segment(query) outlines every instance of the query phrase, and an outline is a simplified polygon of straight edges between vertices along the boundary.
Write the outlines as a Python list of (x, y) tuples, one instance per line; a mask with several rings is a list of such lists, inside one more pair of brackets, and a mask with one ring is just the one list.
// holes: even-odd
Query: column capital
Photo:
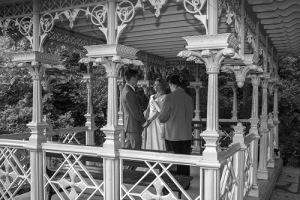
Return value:
[(119, 75), (119, 69), (125, 64), (132, 64), (138, 66), (142, 66), (143, 64), (140, 60), (136, 60), (136, 54), (138, 50), (134, 48), (122, 45), (117, 44), (113, 44), (111, 45), (97, 45), (85, 46), (84, 48), (88, 51), (87, 58), (81, 59), (80, 63), (81, 62), (84, 63), (93, 62), (95, 66), (96, 65), (100, 64), (104, 66), (106, 70), (108, 78), (109, 77), (113, 77), (117, 78)]
[(268, 89), (269, 82), (270, 78), (270, 74), (268, 73), (264, 73), (261, 77), (261, 84), (263, 89)]
[(268, 80), (264, 79), (261, 81), (262, 87), (264, 89), (268, 89)]
[(235, 62), (224, 65), (221, 69), (224, 72), (229, 73), (233, 73), (235, 76), (237, 84), (239, 88), (243, 87), (244, 83), (248, 73), (256, 73), (258, 74), (263, 72), (263, 70), (261, 67), (254, 64), (253, 65), (255, 58), (254, 54), (246, 54), (245, 53), (244, 58), (240, 64), (239, 64)]
[(249, 76), (251, 79), (252, 86), (255, 87), (256, 86), (257, 88), (260, 84), (260, 81), (261, 79), (259, 75), (255, 74), (250, 74), (250, 76)]
[(11, 56), (13, 57), (12, 61), (18, 65), (18, 66), (28, 68), (33, 80), (41, 80), (42, 77), (44, 73), (45, 67), (45, 65), (50, 65), (54, 67), (58, 67), (60, 63), (60, 56), (59, 56), (52, 54), (35, 51), (30, 51), (28, 52), (23, 52), (15, 53)]
[(187, 50), (182, 51), (177, 55), (180, 57), (185, 58), (189, 61), (193, 61), (196, 63), (205, 63), (207, 72), (209, 74), (218, 74), (219, 72), (222, 61), (227, 57), (231, 57), (235, 56), (238, 48), (238, 41), (233, 34), (229, 33), (223, 33), (225, 34), (206, 35), (202, 35), (183, 37), (186, 41), (188, 45), (186, 47)]
[(185, 50), (180, 52), (178, 55), (180, 57), (186, 58), (187, 61), (193, 61), (196, 63), (204, 63), (206, 66), (206, 70), (207, 74), (219, 74), (221, 63), (226, 57), (232, 57), (236, 54), (232, 48), (225, 48), (227, 49), (215, 50), (211, 50), (195, 51)]
[(31, 51), (27, 52), (20, 52), (12, 54), (13, 59), (11, 60), (19, 64), (26, 64), (37, 65), (38, 63), (42, 64), (55, 65), (53, 66), (60, 64), (59, 59), (60, 61), (60, 56), (52, 54), (40, 52), (38, 51)]
[(193, 81), (195, 82), (190, 82), (190, 86), (188, 87), (195, 88), (196, 89), (204, 87), (203, 86), (203, 85), (202, 81)]

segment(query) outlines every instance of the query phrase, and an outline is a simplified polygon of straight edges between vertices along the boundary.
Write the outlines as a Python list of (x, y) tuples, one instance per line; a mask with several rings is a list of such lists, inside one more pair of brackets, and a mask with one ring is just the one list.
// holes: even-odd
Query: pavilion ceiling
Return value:
[[(176, 56), (181, 50), (185, 49), (186, 42), (182, 37), (194, 35), (201, 35), (205, 34), (205, 28), (203, 24), (192, 15), (186, 12), (182, 4), (170, 1), (170, 3), (162, 9), (159, 17), (154, 17), (155, 10), (149, 6), (145, 6), (144, 10), (138, 10), (135, 17), (128, 25), (122, 34), (119, 40), (119, 43), (125, 45), (130, 46), (145, 52), (169, 59), (174, 58), (181, 59)], [(105, 42), (105, 36), (84, 16), (79, 16), (71, 30), (68, 20), (66, 20), (56, 25), (61, 28), (86, 35), (99, 38), (99, 43)], [(227, 25), (225, 18), (221, 18), (221, 22), (219, 25), (219, 32), (224, 33), (230, 31), (232, 27)]]
[[(144, 10), (138, 10), (135, 17), (128, 25), (120, 37), (119, 43), (134, 47), (140, 50), (166, 58), (175, 58), (178, 52), (185, 48), (185, 42), (181, 37), (192, 35), (198, 35), (205, 34), (205, 29), (203, 24), (192, 15), (186, 12), (181, 3), (169, 0), (162, 9), (159, 17), (154, 17), (155, 11), (151, 5), (147, 2)], [(261, 37), (261, 42), (265, 45), (265, 35), (268, 39), (269, 49), (269, 53), (272, 54), (272, 50), (270, 46), (274, 46), (278, 55), (285, 55), (287, 54), (300, 55), (300, 0), (246, 0), (248, 5), (247, 9), (251, 9), (254, 17), (259, 19), (264, 37)], [(69, 28), (69, 21), (66, 19), (56, 22), (56, 26), (60, 29), (70, 30), (71, 33), (77, 33), (98, 40), (98, 43), (105, 43), (105, 36), (91, 22), (84, 14), (77, 17), (72, 28)], [(31, 0), (0, 0), (0, 18), (6, 15), (12, 15), (20, 17), (31, 13)], [(57, 1), (49, 0), (41, 0), (43, 7), (42, 12), (44, 13), (55, 10), (71, 9), (69, 5), (70, 0), (63, 0)], [(86, 5), (96, 5), (106, 0), (77, 0), (73, 5), (77, 8), (81, 8)], [(234, 32), (234, 26), (226, 24), (226, 19), (220, 17), (219, 32)], [(53, 1), (53, 5), (49, 3)]]
[(290, 54), (298, 56), (300, 55), (300, 0), (248, 0), (248, 4), (251, 6), (253, 11), (256, 15), (262, 25), (263, 28), (266, 32), (269, 38), (277, 50), (279, 55), (290, 55)]
[[(178, 53), (185, 47), (186, 43), (182, 38), (183, 36), (205, 34), (205, 28), (201, 23), (190, 14), (186, 12), (182, 4), (170, 3), (162, 9), (161, 15), (157, 18), (153, 15), (155, 11), (150, 7), (146, 6), (144, 11), (142, 10), (138, 10), (135, 17), (128, 25), (120, 37), (119, 43), (136, 48), (140, 50), (166, 58), (176, 57)], [(85, 16), (83, 16), (77, 20), (72, 30), (76, 32), (87, 35), (100, 38), (103, 42), (105, 39), (102, 33), (87, 20)], [(68, 28), (68, 20), (63, 23), (57, 25), (62, 28)]]

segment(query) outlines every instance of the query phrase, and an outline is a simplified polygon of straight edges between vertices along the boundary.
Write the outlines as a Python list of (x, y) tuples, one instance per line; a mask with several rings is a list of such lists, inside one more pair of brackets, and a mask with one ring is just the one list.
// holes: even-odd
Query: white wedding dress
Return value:
[[(143, 134), (144, 138), (143, 145), (144, 149), (151, 150), (155, 150), (164, 151), (166, 150), (165, 143), (164, 135), (165, 133), (165, 125), (159, 122), (158, 117), (156, 117), (148, 127), (144, 130)], [(160, 111), (164, 102), (166, 95), (163, 95), (155, 99), (154, 100), (154, 95), (150, 95), (149, 106), (149, 119), (150, 119), (159, 111)]]

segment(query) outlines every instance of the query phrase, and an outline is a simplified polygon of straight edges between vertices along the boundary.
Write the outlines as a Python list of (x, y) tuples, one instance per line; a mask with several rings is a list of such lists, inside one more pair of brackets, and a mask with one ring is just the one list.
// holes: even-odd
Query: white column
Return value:
[(85, 114), (86, 120), (85, 126), (89, 128), (88, 129), (86, 132), (86, 145), (95, 145), (94, 132), (96, 128), (95, 122), (94, 119), (93, 109), (92, 92), (92, 79), (90, 69), (90, 64), (88, 64), (87, 67), (87, 74), (84, 74), (84, 80), (86, 81), (87, 91), (87, 113)]
[(203, 156), (213, 160), (217, 160), (217, 141), (219, 137), (219, 132), (218, 134), (219, 129), (218, 124), (219, 126), (218, 98), (218, 79), (219, 67), (217, 66), (207, 66), (208, 80), (208, 87), (207, 108), (207, 120), (206, 129), (201, 135), (204, 139), (206, 142), (205, 146), (205, 150), (203, 152)]
[(232, 120), (233, 120), (237, 121), (238, 117), (237, 116), (237, 111), (238, 113), (237, 108), (237, 88), (235, 82), (230, 82), (228, 83), (231, 88), (232, 88), (233, 94), (233, 98), (232, 102), (233, 100), (232, 107)]
[(234, 195), (234, 200), (242, 200), (244, 195), (244, 177), (245, 170), (244, 172), (245, 166), (245, 151), (247, 147), (245, 146), (244, 139), (244, 131), (245, 127), (240, 123), (238, 123), (237, 126), (234, 127), (235, 133), (235, 134), (233, 138), (233, 143), (240, 143), (241, 145), (241, 149), (236, 153), (235, 154), (233, 160), (233, 165), (234, 171), (236, 175), (237, 181), (236, 189)]
[(200, 90), (202, 86), (202, 82), (200, 81), (198, 77), (197, 77), (195, 82), (191, 82), (190, 85), (190, 87), (194, 88), (196, 92), (195, 106), (195, 110), (194, 111), (195, 115), (193, 119), (194, 122), (197, 122), (194, 124), (194, 128), (193, 133), (194, 133), (192, 151), (199, 154), (201, 150), (200, 134), (201, 134), (199, 127), (202, 125), (198, 123), (201, 121), (200, 110)]
[[(108, 80), (108, 89), (107, 112), (107, 122), (106, 126), (102, 129), (106, 136), (106, 140), (104, 144), (103, 143), (103, 148), (112, 153), (112, 156), (103, 158), (103, 162), (104, 166), (103, 168), (104, 180), (104, 191), (105, 199), (110, 200), (120, 200), (120, 167), (118, 155), (117, 151), (120, 147), (119, 136), (121, 129), (118, 125), (118, 90), (117, 80), (119, 64), (112, 62), (113, 58), (112, 60), (108, 60), (109, 62), (105, 64)], [(116, 44), (116, 32), (117, 28), (116, 9), (116, 0), (109, 0), (107, 3), (108, 7), (107, 20), (108, 33), (107, 40), (107, 45)]]
[(259, 195), (259, 190), (257, 182), (257, 176), (258, 156), (258, 142), (260, 138), (258, 130), (258, 125), (259, 119), (258, 114), (259, 110), (259, 98), (258, 94), (259, 94), (258, 88), (260, 84), (260, 77), (257, 75), (251, 75), (251, 81), (253, 89), (252, 92), (252, 103), (251, 120), (250, 118), (251, 123), (250, 134), (254, 134), (255, 135), (255, 139), (251, 144), (252, 165), (252, 187), (249, 193), (249, 196), (258, 197)]
[(267, 180), (268, 179), (267, 160), (268, 137), (268, 131), (269, 133), (268, 124), (268, 116), (267, 112), (268, 96), (268, 78), (264, 77), (264, 79), (262, 81), (262, 88), (263, 92), (262, 97), (262, 106), (261, 123), (260, 128), (259, 130), (261, 135), (260, 146), (259, 158), (258, 177), (259, 179), (263, 179)]
[(243, 60), (245, 52), (245, 0), (241, 0), (241, 4), (239, 5), (241, 5), (240, 9), (241, 11), (240, 32), (240, 47), (239, 54)]
[[(203, 155), (206, 159), (211, 160), (218, 163), (217, 148), (217, 141), (219, 137), (218, 130), (219, 113), (218, 112), (218, 74), (221, 67), (217, 65), (219, 61), (215, 61), (213, 57), (208, 58), (209, 61), (205, 63), (208, 76), (208, 85), (207, 108), (207, 118), (206, 129), (201, 135), (206, 142), (204, 152), (203, 150)], [(204, 189), (203, 200), (218, 200), (220, 193), (220, 186), (219, 182), (220, 178), (220, 173), (219, 169), (204, 169)], [(208, 0), (207, 2), (208, 6), (207, 10), (208, 18), (208, 33), (209, 35), (218, 33), (218, 2), (214, 0)], [(212, 62), (213, 59), (215, 62)]]
[[(41, 79), (44, 71), (43, 67), (40, 63), (36, 62), (31, 62), (30, 73), (32, 75), (33, 85), (33, 100), (32, 121), (27, 125), (31, 131), (31, 135), (29, 139), (28, 145), (30, 146), (30, 159), (31, 175), (30, 179), (31, 183), (31, 190), (30, 192), (31, 196), (31, 200), (39, 200), (44, 198), (44, 193), (43, 170), (43, 156), (41, 146), (43, 142), (46, 142), (46, 138), (43, 134), (44, 130), (47, 125), (43, 120), (42, 111), (42, 92)], [(33, 47), (32, 45), (33, 51), (39, 51), (40, 47), (40, 23), (39, 4), (38, 0), (34, 0), (33, 3)]]
[(269, 113), (268, 123), (269, 131), (268, 152), (268, 158), (267, 167), (275, 168), (273, 167), (275, 167), (274, 152), (274, 129), (273, 114), (271, 113)]
[(281, 156), (278, 154), (280, 153), (279, 150), (279, 134), (278, 134), (279, 132), (278, 127), (279, 123), (278, 112), (278, 87), (275, 82), (274, 91), (274, 100), (273, 107), (274, 123), (274, 138), (275, 136), (274, 141), (275, 141), (274, 148), (277, 154), (278, 155), (274, 155), (277, 157)]
[[(119, 96), (119, 103), (118, 120), (118, 125), (122, 126), (124, 125), (123, 120), (123, 114), (122, 101), (121, 97), (122, 93), (122, 91), (124, 87), (123, 79), (121, 78), (122, 79), (118, 79), (117, 84), (118, 82)], [(125, 143), (125, 134), (124, 130), (122, 130), (121, 135), (120, 142), (121, 140), (121, 147), (124, 147)]]

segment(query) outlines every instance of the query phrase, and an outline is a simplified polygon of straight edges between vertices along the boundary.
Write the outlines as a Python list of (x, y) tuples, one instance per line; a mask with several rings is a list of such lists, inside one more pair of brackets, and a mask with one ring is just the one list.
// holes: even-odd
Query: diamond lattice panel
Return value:
[[(103, 198), (104, 194), (103, 190), (104, 185), (103, 180), (103, 175), (102, 162), (101, 158), (89, 157), (79, 154), (73, 154), (62, 153), (58, 154), (50, 154), (51, 158), (55, 157), (58, 162), (55, 166), (57, 168), (45, 171), (49, 172), (44, 174), (45, 180), (45, 190), (51, 191), (47, 195), (51, 196), (55, 194), (57, 196), (61, 199), (68, 200), (87, 199), (91, 199)], [(46, 168), (49, 168), (48, 164)]]
[(13, 199), (18, 193), (21, 189), (25, 192), (28, 192), (30, 189), (30, 173), (29, 154), (28, 150), (5, 147), (0, 147), (0, 200), (9, 199)]

